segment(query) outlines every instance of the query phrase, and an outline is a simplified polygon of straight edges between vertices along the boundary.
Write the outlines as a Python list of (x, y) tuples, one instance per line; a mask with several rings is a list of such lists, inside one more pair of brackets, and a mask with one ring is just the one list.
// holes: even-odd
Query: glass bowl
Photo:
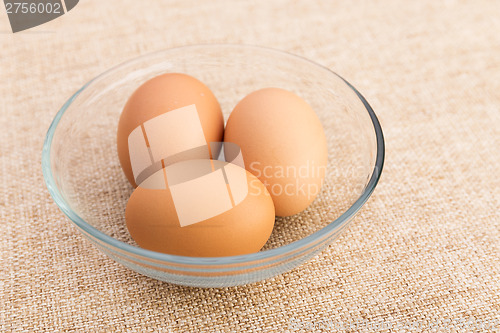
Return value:
[[(202, 287), (223, 287), (252, 283), (286, 272), (305, 262), (323, 249), (343, 231), (372, 193), (380, 176), (384, 159), (384, 142), (381, 127), (371, 107), (356, 89), (332, 71), (306, 59), (273, 49), (241, 45), (197, 45), (166, 50), (142, 56), (112, 68), (87, 83), (70, 98), (56, 115), (47, 133), (42, 154), (42, 168), (47, 187), (55, 202), (87, 239), (106, 255), (137, 272), (156, 279), (182, 285)], [(116, 150), (117, 125), (122, 108), (130, 95), (140, 84), (153, 77), (166, 72), (180, 72), (196, 77), (207, 85), (219, 100), (225, 120), (238, 101), (251, 92), (266, 87), (278, 87), (292, 91), (307, 101), (315, 111), (323, 125), (327, 139), (329, 160), (324, 184), (315, 201), (303, 212), (290, 217), (276, 218), (275, 227), (269, 240), (260, 252), (240, 256), (204, 258), (178, 256), (154, 252), (138, 247), (127, 231), (124, 216), (127, 201), (133, 190), (121, 169)]]

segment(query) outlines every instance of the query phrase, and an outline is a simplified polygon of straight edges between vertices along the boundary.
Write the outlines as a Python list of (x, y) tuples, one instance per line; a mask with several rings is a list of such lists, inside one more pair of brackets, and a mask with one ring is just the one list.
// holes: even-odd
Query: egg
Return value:
[(292, 92), (279, 88), (265, 88), (251, 93), (242, 99), (234, 108), (227, 121), (224, 137), (224, 141), (234, 143), (240, 147), (244, 161), (245, 168), (257, 177), (266, 187), (274, 202), (276, 215), (281, 216), (289, 216), (299, 213), (308, 207), (320, 191), (325, 175), (327, 163), (327, 143), (322, 125), (314, 111), (304, 100)]
[(240, 166), (220, 160), (195, 159), (177, 162), (160, 169), (151, 175), (134, 190), (127, 204), (125, 215), (127, 227), (132, 237), (140, 247), (154, 251), (177, 255), (197, 257), (208, 257), (242, 255), (259, 251), (268, 239), (273, 229), (275, 217), (274, 204), (265, 186), (253, 175)]
[(167, 73), (153, 78), (138, 87), (125, 104), (118, 123), (117, 138), (117, 150), (121, 166), (129, 182), (135, 187), (150, 174), (147, 169), (162, 162), (167, 165), (186, 159), (201, 158), (210, 158), (217, 156), (217, 152), (210, 151), (210, 142), (222, 142), (224, 126), (223, 117), (219, 103), (214, 95), (207, 86), (195, 78), (185, 74), (177, 73)]

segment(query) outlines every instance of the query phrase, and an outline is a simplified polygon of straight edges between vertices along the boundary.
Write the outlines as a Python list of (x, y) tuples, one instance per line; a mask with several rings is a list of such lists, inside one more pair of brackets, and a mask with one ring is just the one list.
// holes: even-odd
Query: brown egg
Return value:
[(131, 95), (124, 108), (118, 123), (117, 140), (117, 148), (120, 162), (125, 175), (134, 187), (147, 176), (149, 172), (143, 173), (151, 165), (161, 163), (170, 164), (181, 160), (193, 158), (212, 158), (208, 143), (221, 141), (223, 136), (223, 117), (219, 103), (208, 87), (198, 80), (186, 74), (168, 73), (153, 78), (143, 84)]
[(265, 88), (249, 94), (238, 103), (232, 112), (227, 122), (223, 141), (235, 143), (240, 147), (246, 169), (259, 178), (267, 188), (273, 199), (277, 216), (288, 216), (296, 214), (308, 207), (320, 191), (326, 170), (327, 160), (327, 144), (322, 125), (314, 111), (303, 99), (291, 92), (277, 88)]
[(264, 185), (254, 176), (243, 168), (231, 163), (215, 160), (187, 160), (172, 164), (157, 171), (133, 191), (126, 208), (126, 221), (129, 232), (138, 245), (149, 250), (177, 255), (200, 257), (228, 256), (247, 254), (259, 251), (269, 238), (274, 225), (275, 215), (273, 202)]

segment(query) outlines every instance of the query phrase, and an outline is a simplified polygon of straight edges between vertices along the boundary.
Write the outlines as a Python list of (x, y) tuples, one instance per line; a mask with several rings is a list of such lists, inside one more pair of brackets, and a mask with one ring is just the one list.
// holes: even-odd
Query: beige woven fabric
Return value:
[[(500, 327), (500, 34), (500, 2), (496, 0), (460, 1), (274, 1), (109, 1), (85, 0), (66, 15), (27, 32), (11, 34), (4, 8), (0, 10), (0, 331), (28, 332), (49, 331), (169, 332), (340, 331), (407, 331), (408, 325), (415, 331), (477, 330)], [(40, 164), (42, 142), (52, 119), (65, 100), (85, 82), (110, 67), (135, 56), (170, 47), (207, 42), (230, 42), (269, 46), (304, 56), (331, 68), (353, 83), (366, 96), (382, 122), (387, 146), (385, 167), (379, 187), (348, 230), (333, 244), (314, 259), (289, 273), (252, 285), (222, 289), (202, 289), (181, 287), (142, 277), (107, 258), (86, 241), (54, 204), (44, 185)]]

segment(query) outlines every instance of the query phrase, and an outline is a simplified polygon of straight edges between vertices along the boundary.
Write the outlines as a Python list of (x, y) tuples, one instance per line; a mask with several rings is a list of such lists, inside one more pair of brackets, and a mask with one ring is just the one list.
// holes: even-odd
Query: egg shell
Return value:
[[(126, 103), (119, 119), (117, 134), (117, 150), (121, 166), (129, 182), (135, 187), (137, 186), (134, 176), (129, 151), (129, 137), (132, 132), (149, 120), (172, 111), (190, 107), (197, 110), (194, 116), (198, 119), (192, 120), (193, 116), (187, 121), (179, 121), (175, 124), (171, 124), (164, 134), (171, 134), (161, 141), (161, 134), (157, 141), (164, 145), (182, 145), (182, 147), (159, 147), (164, 150), (169, 149), (175, 151), (186, 151), (185, 147), (192, 148), (204, 145), (209, 148), (209, 142), (221, 142), (223, 137), (224, 123), (220, 106), (216, 98), (207, 86), (195, 78), (185, 74), (177, 73), (167, 73), (150, 79), (140, 86), (130, 97)], [(207, 155), (195, 153), (188, 158), (211, 158), (211, 154)], [(172, 143), (171, 137), (176, 137), (177, 142)]]
[[(162, 181), (166, 183), (166, 188), (160, 189), (144, 188), (142, 184), (134, 190), (127, 204), (125, 215), (127, 227), (132, 237), (140, 247), (154, 251), (177, 255), (196, 257), (214, 257), (240, 255), (252, 253), (259, 251), (268, 239), (273, 229), (275, 218), (274, 204), (264, 185), (252, 174), (241, 167), (221, 161), (211, 161), (217, 170), (224, 166), (228, 176), (235, 172), (243, 174), (243, 178), (234, 177), (229, 179), (229, 183), (233, 197), (233, 206), (220, 214), (182, 227), (180, 219), (180, 209), (191, 211), (196, 213), (210, 210), (212, 206), (221, 206), (222, 195), (217, 195), (217, 183), (212, 189), (208, 186), (197, 186), (190, 195), (191, 202), (187, 201), (186, 206), (179, 208), (178, 201), (174, 202), (174, 184), (169, 184), (171, 178), (163, 178), (163, 171), (172, 168), (188, 171), (197, 167), (198, 160), (181, 161), (165, 168), (156, 174), (160, 177), (154, 181), (149, 180), (143, 183), (153, 187), (162, 187)], [(189, 181), (188, 176), (180, 175), (181, 181)], [(201, 203), (193, 199), (201, 196), (205, 201)], [(237, 200), (237, 192), (246, 194)], [(226, 184), (223, 179), (221, 185), (225, 188)], [(195, 193), (201, 191), (205, 193)]]
[(275, 205), (276, 215), (281, 216), (288, 216), (296, 214), (308, 207), (320, 191), (325, 176), (327, 161), (327, 146), (326, 139), (322, 125), (314, 111), (304, 100), (292, 92), (278, 88), (265, 88), (251, 93), (242, 99), (234, 108), (227, 121), (224, 137), (224, 141), (238, 144), (241, 150), (246, 169), (255, 175), (264, 183), (272, 197)]

